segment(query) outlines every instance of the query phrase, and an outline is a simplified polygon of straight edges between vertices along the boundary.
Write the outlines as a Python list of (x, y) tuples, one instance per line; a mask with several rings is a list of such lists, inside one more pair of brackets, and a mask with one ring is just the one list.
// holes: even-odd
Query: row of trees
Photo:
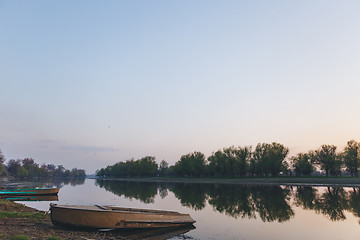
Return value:
[(333, 176), (341, 176), (342, 172), (347, 171), (352, 176), (358, 176), (358, 172), (360, 165), (360, 143), (354, 140), (350, 140), (342, 152), (336, 152), (337, 147), (333, 145), (322, 145), (319, 149), (314, 151), (310, 151), (306, 153), (300, 153), (295, 156), (291, 158), (293, 165), (293, 169), (297, 176), (303, 175), (306, 176), (310, 176), (316, 169), (318, 167), (325, 172), (326, 176), (332, 175)]
[(7, 163), (6, 168), (9, 175), (18, 178), (31, 178), (35, 177), (46, 178), (61, 178), (86, 177), (85, 170), (81, 169), (74, 168), (71, 170), (66, 169), (61, 165), (56, 166), (52, 164), (44, 164), (40, 165), (34, 162), (33, 158), (26, 158), (22, 160), (19, 159), (17, 160), (12, 159)]
[(148, 156), (137, 160), (129, 160), (125, 162), (119, 162), (111, 166), (108, 166), (97, 171), (97, 175), (100, 176), (127, 177), (147, 177), (156, 176), (156, 175), (158, 171), (158, 165), (155, 161), (155, 157), (152, 157)]
[(220, 177), (242, 177), (251, 175), (252, 176), (277, 176), (282, 172), (287, 172), (288, 168), (288, 163), (284, 161), (289, 151), (289, 149), (281, 144), (273, 142), (275, 143), (258, 143), (253, 152), (251, 146), (241, 147), (231, 147), (216, 151), (206, 159), (204, 154), (197, 152), (192, 153), (182, 156), (178, 162), (174, 165), (173, 170), (176, 175), (186, 177), (199, 177), (203, 176)]
[(159, 166), (155, 161), (155, 157), (148, 156), (135, 161), (131, 160), (124, 162), (120, 162), (97, 171), (97, 176), (104, 177), (130, 177), (169, 176), (192, 177), (233, 177), (256, 176), (271, 176), (275, 177), (280, 174), (302, 176), (309, 176), (316, 172), (324, 173), (327, 176), (341, 176), (342, 172), (347, 172), (352, 176), (358, 176), (358, 172), (360, 165), (360, 143), (354, 140), (350, 140), (342, 152), (337, 152), (337, 147), (333, 145), (323, 145), (318, 149), (288, 157), (289, 149), (285, 146), (279, 143), (258, 143), (253, 151), (251, 146), (225, 148), (217, 151), (207, 158), (203, 153), (197, 151), (182, 156), (174, 165), (169, 167), (166, 161), (162, 160)]
[(4, 176), (8, 175), (17, 178), (31, 178), (35, 177), (44, 178), (73, 178), (78, 177), (82, 178), (86, 177), (86, 172), (82, 169), (73, 168), (72, 170), (67, 170), (61, 165), (56, 166), (52, 164), (44, 164), (38, 165), (40, 164), (35, 163), (34, 159), (30, 158), (18, 159), (17, 160), (11, 159), (5, 165), (5, 159), (0, 150), (0, 176)]

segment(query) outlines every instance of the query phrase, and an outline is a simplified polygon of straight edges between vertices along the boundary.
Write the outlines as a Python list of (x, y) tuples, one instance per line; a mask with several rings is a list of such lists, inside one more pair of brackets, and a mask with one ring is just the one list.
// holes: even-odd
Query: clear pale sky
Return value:
[(183, 155), (197, 150), (208, 156), (214, 151), (226, 147), (255, 145), (261, 142), (279, 142), (290, 148), (290, 155), (319, 148), (323, 144), (335, 144), (341, 151), (349, 139), (360, 141), (360, 1), (265, 1), (214, 1), (208, 0), (136, 1), (6, 1), (0, 0), (0, 148), (7, 160), (31, 157), (38, 163), (62, 164), (67, 170), (75, 167), (85, 169), (89, 173), (116, 162), (150, 155), (173, 164)]

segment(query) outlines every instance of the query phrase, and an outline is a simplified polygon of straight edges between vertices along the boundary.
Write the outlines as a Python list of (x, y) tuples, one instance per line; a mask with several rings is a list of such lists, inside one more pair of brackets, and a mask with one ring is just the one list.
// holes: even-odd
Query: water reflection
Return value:
[(295, 203), (297, 206), (301, 206), (305, 209), (315, 210), (315, 212), (320, 213), (328, 217), (331, 221), (345, 220), (346, 218), (344, 211), (347, 210), (354, 213), (357, 217), (356, 211), (359, 211), (360, 206), (348, 207), (353, 204), (352, 202), (356, 194), (356, 188), (351, 191), (347, 191), (343, 188), (337, 187), (327, 187), (324, 192), (320, 194), (316, 188), (310, 187), (297, 187), (297, 190), (295, 194)]
[[(355, 188), (353, 188), (353, 190), (349, 193), (348, 202), (348, 207), (349, 209), (355, 216), (360, 218), (360, 190)], [(360, 219), (359, 222), (360, 224)]]
[(289, 203), (290, 197), (290, 192), (287, 188), (283, 189), (279, 186), (252, 186), (251, 190), (252, 197), (255, 207), (255, 211), (259, 213), (260, 218), (264, 221), (270, 222), (274, 221), (283, 222), (288, 220), (295, 215)]
[(288, 220), (295, 215), (289, 204), (290, 196), (289, 197), (290, 191), (287, 189), (283, 189), (279, 186), (272, 186), (238, 185), (240, 186), (232, 185), (217, 185), (211, 186), (208, 193), (209, 199), (208, 201), (217, 211), (236, 218), (238, 217), (245, 218), (252, 218), (256, 219), (257, 215), (263, 222), (270, 222), (274, 221), (283, 222)]
[(315, 209), (315, 201), (317, 197), (318, 191), (317, 189), (312, 187), (306, 186), (300, 186), (296, 187), (296, 190), (294, 198), (295, 198), (295, 205), (297, 206), (301, 206), (305, 209)]
[(68, 184), (72, 186), (81, 185), (83, 185), (85, 183), (85, 179), (87, 178), (67, 178), (63, 179), (59, 179), (58, 182), (61, 184), (68, 185)]
[(35, 196), (17, 196), (6, 198), (4, 199), (11, 201), (31, 202), (30, 201), (32, 202), (47, 201), (58, 201), (58, 196), (56, 195), (37, 195)]
[(293, 207), (300, 207), (306, 210), (311, 210), (323, 215), (332, 221), (346, 220), (345, 210), (360, 218), (360, 192), (358, 188), (346, 189), (339, 187), (327, 187), (321, 188), (306, 186), (289, 187), (256, 185), (207, 184), (189, 183), (160, 183), (116, 181), (109, 181), (98, 179), (96, 185), (119, 196), (123, 196), (130, 199), (133, 198), (145, 203), (153, 203), (157, 195), (165, 199), (169, 192), (172, 192), (182, 205), (197, 210), (202, 210), (208, 204), (212, 206), (215, 211), (236, 218), (245, 218), (254, 219), (259, 218), (264, 222), (285, 222), (291, 219), (295, 215)]
[(20, 182), (15, 182), (1, 185), (6, 188), (33, 188), (40, 187), (38, 188), (47, 187), (60, 187), (60, 188), (66, 185), (76, 186), (77, 185), (82, 185), (86, 182), (85, 181), (86, 178), (56, 178), (52, 179), (32, 179), (32, 181)]
[[(188, 226), (179, 227), (167, 228), (143, 229), (124, 229), (116, 230), (112, 232), (112, 235), (119, 235), (121, 238), (126, 237), (127, 239), (131, 239), (152, 240), (163, 240), (170, 239), (176, 236), (180, 236), (196, 228), (192, 225)], [(188, 236), (182, 236), (185, 237), (180, 239), (194, 239)]]
[(255, 205), (253, 200), (251, 197), (251, 193), (252, 189), (243, 185), (238, 186), (234, 188), (234, 186), (230, 185), (215, 185), (210, 189), (209, 193), (209, 204), (213, 206), (218, 212), (231, 216), (235, 218), (241, 217), (242, 218), (246, 217), (249, 218), (256, 218), (255, 211)]
[(205, 207), (207, 198), (208, 198), (207, 193), (207, 187), (208, 185), (197, 184), (185, 183), (178, 183), (176, 184), (168, 184), (168, 187), (180, 201), (183, 206), (186, 206), (196, 210), (200, 210), (204, 208)]
[(126, 182), (120, 181), (102, 181), (96, 180), (95, 184), (100, 187), (119, 196), (124, 196), (125, 198), (132, 199), (134, 198), (141, 201), (141, 202), (148, 203), (153, 203), (156, 195), (157, 195), (159, 186), (157, 184), (145, 182), (132, 182), (124, 181)]
[(344, 210), (348, 209), (348, 199), (347, 197), (348, 193), (342, 188), (332, 188), (328, 187), (326, 192), (324, 192), (317, 200), (316, 198), (315, 206), (315, 210), (327, 216), (330, 220), (334, 221), (341, 220), (345, 220), (346, 218), (344, 212)]
[(21, 188), (35, 188), (40, 187), (38, 188), (47, 187), (60, 187), (60, 188), (66, 185), (76, 186), (77, 185), (82, 185), (86, 182), (85, 181), (86, 178), (63, 178), (43, 179), (37, 179), (35, 178), (31, 180), (33, 181), (19, 182), (13, 182), (2, 184), (1, 187), (10, 189)]

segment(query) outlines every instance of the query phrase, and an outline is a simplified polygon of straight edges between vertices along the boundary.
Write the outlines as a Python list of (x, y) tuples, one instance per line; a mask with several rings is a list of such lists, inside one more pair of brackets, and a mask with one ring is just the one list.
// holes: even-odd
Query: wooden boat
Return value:
[(101, 206), (97, 205), (93, 206), (71, 205), (64, 205), (50, 204), (51, 218), (54, 225), (58, 225), (67, 226), (87, 228), (106, 229), (138, 228), (156, 228), (175, 227), (189, 225), (193, 224), (195, 221), (191, 218), (189, 214), (183, 214), (176, 212), (156, 210), (125, 208), (110, 206)]
[(59, 191), (59, 188), (32, 188), (30, 189), (4, 189), (0, 190), (0, 196), (23, 196), (42, 195), (57, 195)]

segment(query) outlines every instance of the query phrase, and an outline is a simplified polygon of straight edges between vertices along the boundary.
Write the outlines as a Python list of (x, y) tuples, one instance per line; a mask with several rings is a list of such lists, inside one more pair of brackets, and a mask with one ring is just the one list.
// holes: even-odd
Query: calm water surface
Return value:
[(310, 187), (296, 187), (253, 185), (214, 184), (182, 183), (159, 183), (111, 181), (87, 179), (83, 182), (63, 185), (58, 196), (58, 201), (22, 202), (27, 205), (42, 210), (48, 210), (49, 203), (95, 205), (93, 204), (114, 205), (128, 207), (158, 209), (177, 211), (184, 213), (189, 213), (196, 222), (194, 225), (196, 228), (172, 239), (275, 239), (293, 239), (297, 240), (312, 239), (359, 239), (360, 233), (360, 191), (356, 188)]

